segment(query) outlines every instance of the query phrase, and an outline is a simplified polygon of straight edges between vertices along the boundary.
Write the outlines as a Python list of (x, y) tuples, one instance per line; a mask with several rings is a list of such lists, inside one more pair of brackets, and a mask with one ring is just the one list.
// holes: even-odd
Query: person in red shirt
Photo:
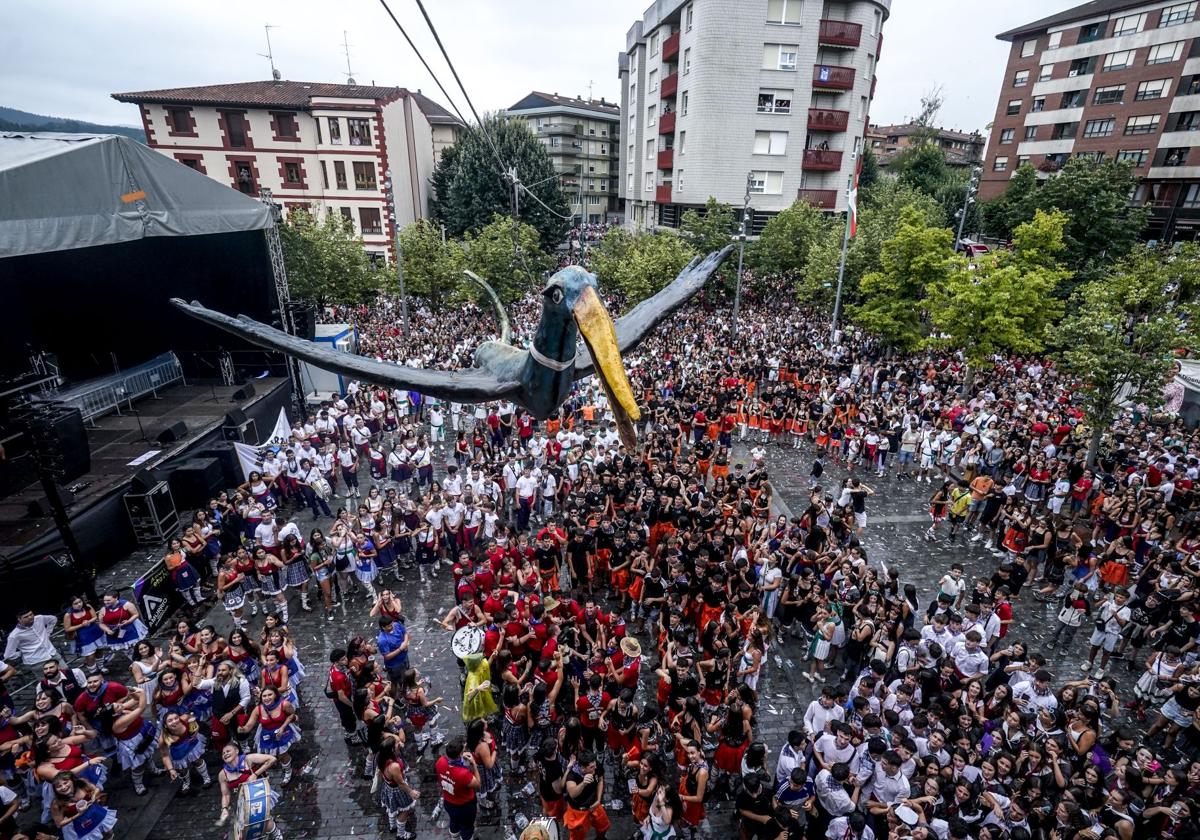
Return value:
[(464, 750), (464, 738), (456, 737), (447, 742), (445, 754), (438, 759), (435, 765), (435, 771), (438, 777), (444, 809), (449, 819), (449, 833), (460, 840), (470, 840), (474, 836), (477, 813), (477, 802), (476, 791), (481, 787), (481, 778), (474, 754)]
[(1071, 492), (1071, 501), (1072, 519), (1076, 518), (1085, 505), (1093, 486), (1093, 473), (1089, 470), (1085, 470), (1081, 478), (1073, 484)]
[(602, 690), (603, 680), (599, 674), (592, 674), (588, 679), (588, 689), (576, 702), (576, 710), (582, 729), (582, 744), (584, 749), (599, 750), (604, 746), (604, 734), (601, 729), (601, 722), (612, 700), (612, 696)]
[(1000, 621), (1000, 625), (997, 640), (1004, 639), (1013, 620), (1013, 612), (1011, 604), (1009, 600), (1009, 586), (1002, 585), (997, 588), (997, 593), (994, 600), (994, 612)]
[(326, 692), (334, 702), (344, 733), (344, 739), (349, 742), (355, 737), (358, 726), (358, 720), (353, 707), (354, 688), (348, 669), (348, 657), (345, 650), (335, 649), (329, 655), (330, 664)]

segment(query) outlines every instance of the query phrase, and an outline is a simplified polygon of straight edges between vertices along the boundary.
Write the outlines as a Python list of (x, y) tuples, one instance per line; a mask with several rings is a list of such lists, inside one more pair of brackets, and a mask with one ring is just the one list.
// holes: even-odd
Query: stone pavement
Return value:
[[(327, 623), (319, 610), (304, 614), (293, 597), (291, 627), (309, 676), (301, 688), (300, 720), (304, 739), (293, 752), (296, 772), (275, 812), (286, 838), (317, 840), (392, 837), (376, 797), (370, 793), (370, 781), (362, 777), (365, 748), (345, 746), (333, 706), (322, 694), (328, 651), (357, 634), (373, 637), (378, 627), (368, 616), (369, 606), (361, 596)], [(869, 524), (862, 539), (872, 563), (900, 569), (902, 581), (916, 583), (922, 604), (928, 603), (950, 562), (963, 561), (968, 578), (990, 575), (998, 561), (976, 544), (929, 544), (923, 537), (928, 521), (924, 511), (933, 485), (875, 478), (873, 473), (863, 479), (879, 493), (868, 500)], [(432, 696), (444, 696), (443, 724), (450, 734), (461, 733), (459, 670), (448, 648), (449, 634), (434, 624), (452, 603), (450, 576), (444, 568), (435, 582), (422, 584), (414, 571), (404, 573), (402, 581), (382, 580), (403, 598), (411, 640), (410, 659), (432, 682)], [(200, 840), (225, 840), (230, 828), (215, 826), (220, 801), (216, 788), (182, 799), (164, 777), (152, 781), (150, 796), (134, 798), (125, 776), (109, 781), (110, 803), (122, 814), (118, 835), (129, 840), (167, 840), (183, 836)], [(772, 758), (818, 690), (801, 676), (803, 652), (796, 641), (788, 640), (774, 646), (761, 682), (757, 737), (769, 745)], [(811, 451), (767, 447), (774, 488), (783, 504), (798, 513), (806, 506)], [(515, 815), (538, 816), (538, 800), (521, 794), (525, 779), (507, 781), (501, 810), (480, 820), (480, 838), (503, 838)], [(1012, 636), (1031, 641), (1040, 649), (1053, 624), (1055, 606), (1038, 603), (1027, 594), (1016, 606)], [(438, 793), (431, 756), (415, 762), (414, 774), (420, 779), (421, 798), (418, 807), (418, 837), (446, 836), (429, 821)], [(1061, 679), (1075, 679), (1087, 639), (1081, 632), (1069, 654), (1050, 657)], [(147, 563), (145, 551), (118, 566), (105, 577), (130, 583)], [(729, 802), (709, 806), (714, 834), (733, 829)], [(613, 812), (613, 838), (628, 837), (633, 828), (626, 806)], [(224, 635), (233, 625), (219, 606), (205, 617)], [(823, 483), (826, 488), (838, 488), (845, 472), (828, 463)], [(653, 695), (652, 674), (646, 673), (647, 685), (638, 701)], [(298, 516), (302, 531), (312, 527), (307, 511)], [(249, 624), (257, 631), (261, 616)]]

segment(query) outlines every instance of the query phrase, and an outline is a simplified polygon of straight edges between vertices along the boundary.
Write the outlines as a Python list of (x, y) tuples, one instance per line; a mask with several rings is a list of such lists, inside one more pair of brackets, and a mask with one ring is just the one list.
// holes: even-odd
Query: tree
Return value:
[(860, 284), (862, 303), (848, 308), (849, 319), (896, 347), (910, 352), (921, 344), (925, 331), (922, 319), (922, 304), (927, 291), (945, 284), (956, 271), (961, 270), (962, 259), (954, 255), (951, 248), (954, 234), (950, 229), (930, 225), (917, 208), (907, 207), (902, 211), (895, 233), (883, 243), (880, 258), (880, 268), (863, 277)]
[(668, 233), (632, 233), (620, 228), (614, 228), (607, 233), (592, 255), (593, 267), (603, 289), (619, 290), (627, 296), (630, 306), (654, 294), (675, 278), (683, 267), (694, 257), (696, 252), (681, 237)]
[[(692, 209), (685, 211), (680, 222), (680, 235), (696, 253), (703, 255), (718, 251), (728, 245), (740, 230), (740, 225), (732, 206), (718, 202), (715, 198), (709, 196), (703, 211)], [(715, 288), (729, 296), (733, 295), (736, 282), (736, 260), (726, 260), (717, 273), (716, 282), (709, 288)]]
[(362, 240), (355, 232), (352, 221), (335, 212), (326, 212), (323, 221), (318, 221), (310, 210), (293, 209), (279, 229), (291, 296), (295, 299), (309, 301), (318, 305), (361, 303), (370, 299), (384, 286), (387, 273), (373, 263), (364, 248)]
[(765, 226), (758, 240), (749, 247), (747, 256), (750, 264), (758, 273), (795, 279), (801, 277), (807, 268), (809, 253), (812, 248), (826, 233), (828, 228), (835, 227), (840, 230), (841, 226), (821, 211), (807, 203), (797, 202), (771, 218)]
[(932, 197), (951, 179), (952, 175), (946, 160), (945, 150), (933, 140), (927, 139), (917, 142), (915, 141), (896, 154), (888, 168), (890, 173), (894, 174), (901, 183), (906, 184)]
[(1063, 231), (1068, 219), (1060, 212), (1045, 213), (1039, 210), (1033, 220), (1018, 227), (1014, 234), (1014, 248), (1010, 251), (997, 251), (978, 259), (973, 269), (960, 262), (946, 282), (927, 287), (929, 313), (934, 332), (928, 343), (934, 346), (947, 346), (963, 351), (968, 364), (963, 386), (969, 389), (974, 372), (1000, 353), (1035, 353), (1044, 350), (1049, 325), (1062, 313), (1062, 304), (1054, 295), (1055, 288), (1067, 275), (1058, 260), (1064, 249)]
[(436, 307), (461, 281), (465, 258), (461, 242), (449, 238), (443, 243), (440, 230), (427, 220), (419, 220), (402, 229), (400, 233), (402, 264), (407, 291), (412, 294), (427, 296)]
[(1069, 309), (1057, 332), (1064, 372), (1078, 379), (1082, 406), (1091, 434), (1087, 456), (1089, 465), (1094, 463), (1104, 433), (1115, 418), (1121, 400), (1143, 400), (1155, 406), (1161, 403), (1162, 387), (1174, 364), (1173, 351), (1197, 348), (1196, 283), (1195, 245), (1177, 254), (1166, 249), (1137, 246), (1103, 278), (1082, 284), (1073, 295)]
[(1011, 238), (1014, 230), (1023, 222), (1033, 218), (1037, 187), (1037, 172), (1032, 165), (1027, 164), (1020, 166), (1009, 181), (1004, 193), (991, 201), (982, 205), (981, 212), (983, 229), (988, 235), (1006, 240)]
[[(466, 267), (473, 271), (490, 284), (503, 302), (511, 302), (520, 298), (540, 282), (541, 274), (553, 266), (553, 259), (541, 249), (537, 229), (526, 223), (516, 223), (516, 239), (520, 250), (519, 255), (514, 248), (514, 223), (511, 216), (496, 214), (488, 225), (475, 234), (468, 233), (463, 240)], [(463, 286), (464, 281), (460, 281), (460, 289), (464, 289), (473, 299), (479, 295), (475, 285)]]
[(859, 185), (860, 194), (866, 193), (878, 182), (879, 176), (879, 171), (878, 160), (873, 150), (870, 146), (866, 146), (863, 151), (862, 158), (862, 164), (859, 176)]
[[(467, 233), (477, 233), (490, 224), (497, 213), (510, 213), (513, 189), (492, 149), (493, 143), (505, 165), (514, 168), (524, 188), (519, 197), (519, 218), (537, 230), (540, 241), (551, 247), (563, 241), (569, 229), (569, 207), (548, 154), (525, 120), (501, 114), (486, 115), (479, 129), (467, 131), (448, 154), (444, 151), (432, 178), (435, 195), (430, 207), (436, 220), (445, 225), (449, 234), (459, 237)], [(491, 145), (482, 133), (491, 138)]]

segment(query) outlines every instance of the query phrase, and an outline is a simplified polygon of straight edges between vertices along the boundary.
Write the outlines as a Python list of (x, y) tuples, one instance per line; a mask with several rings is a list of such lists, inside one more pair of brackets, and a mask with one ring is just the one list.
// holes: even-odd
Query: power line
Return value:
[(379, 0), (382, 6), (426, 70), (461, 121), (466, 125), (467, 121), (454, 101), (404, 28), (390, 8), (385, 0)]
[[(567, 220), (573, 219), (573, 215), (566, 215), (562, 214), (550, 207), (527, 187), (522, 183), (518, 182), (519, 188), (527, 195), (533, 199), (550, 213), (560, 218)], [(583, 214), (581, 207), (581, 219)]]

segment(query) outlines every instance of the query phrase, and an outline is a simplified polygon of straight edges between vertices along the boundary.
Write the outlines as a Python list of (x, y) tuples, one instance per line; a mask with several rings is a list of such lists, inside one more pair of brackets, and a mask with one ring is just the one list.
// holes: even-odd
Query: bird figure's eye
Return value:
[(551, 290), (550, 296), (553, 303), (557, 304), (561, 304), (564, 296), (561, 288), (556, 287)]

